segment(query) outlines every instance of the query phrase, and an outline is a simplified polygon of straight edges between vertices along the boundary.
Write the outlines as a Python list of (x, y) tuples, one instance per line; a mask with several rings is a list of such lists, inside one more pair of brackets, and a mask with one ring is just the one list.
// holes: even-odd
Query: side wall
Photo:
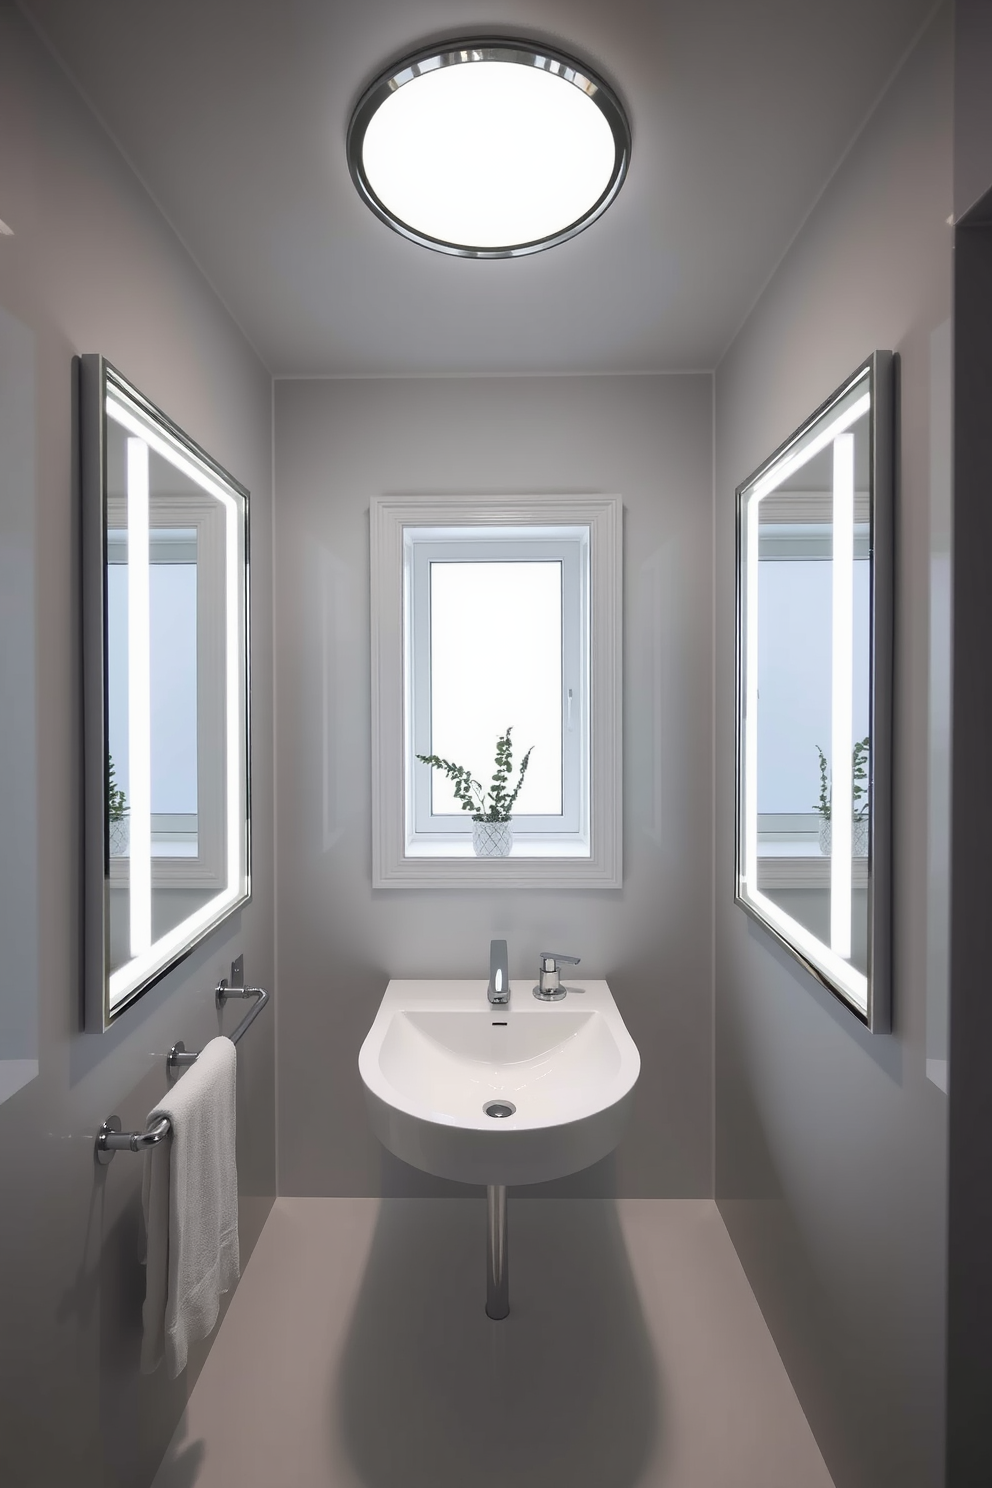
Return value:
[[(271, 692), (271, 398), (269, 377), (118, 153), (12, 5), (0, 10), (0, 215), (14, 233), (0, 238), (0, 357), (5, 455), (0, 483), (0, 547), (3, 551), (1, 709), (5, 741), (16, 740), (16, 767), (0, 774), (0, 886), (17, 910), (5, 919), (0, 984), (0, 1061), (22, 1057), (35, 1071), (0, 1107), (0, 1351), (0, 1481), (23, 1488), (142, 1488), (150, 1481), (206, 1353), (202, 1345), (179, 1381), (137, 1374), (144, 1273), (137, 1259), (141, 1159), (120, 1153), (108, 1169), (95, 1166), (92, 1143), (99, 1124), (112, 1112), (137, 1127), (166, 1088), (165, 1053), (178, 1037), (197, 1049), (218, 1030), (210, 989), (240, 950), (252, 978), (273, 978)], [(74, 487), (73, 357), (100, 350), (252, 490), (253, 554), (255, 876), (253, 901), (102, 1037), (80, 1033), (81, 689), (79, 515)], [(249, 1255), (274, 1195), (274, 1019), (260, 1019), (239, 1051), (239, 1159), (243, 1257)]]
[(988, 1261), (992, 1236), (992, 1100), (989, 1077), (992, 1019), (987, 982), (989, 893), (992, 888), (987, 849), (990, 815), (985, 789), (992, 697), (987, 648), (992, 614), (987, 558), (992, 531), (988, 484), (992, 443), (992, 190), (955, 234), (954, 615), (954, 658), (951, 1003), (948, 1277), (948, 1488), (970, 1488), (992, 1482), (992, 1443), (988, 1430), (988, 1331), (992, 1323), (992, 1278)]
[(987, 557), (990, 529), (988, 474), (992, 449), (989, 409), (992, 398), (992, 89), (992, 10), (984, 0), (955, 0), (954, 174), (956, 215), (970, 214), (955, 236), (954, 593), (954, 788), (952, 850), (952, 1012), (949, 1175), (947, 1488), (975, 1488), (992, 1480), (992, 1443), (988, 1429), (988, 1338), (992, 1320), (992, 1278), (989, 1265), (992, 1225), (992, 1103), (989, 1075), (992, 1018), (987, 989), (987, 925), (990, 883), (987, 846), (990, 810), (984, 787), (992, 696), (988, 659), (990, 604)]
[[(580, 955), (584, 973), (608, 977), (644, 1062), (635, 1115), (618, 1153), (556, 1191), (644, 1196), (702, 1196), (711, 1193), (711, 623), (711, 378), (693, 376), (276, 382), (278, 884), (280, 1012), (279, 1193), (336, 1196), (441, 1192), (445, 1187), (388, 1158), (369, 1132), (357, 1066), (359, 1048), (390, 976), (487, 977), (489, 938), (508, 939), (511, 976), (534, 976), (543, 945)], [(624, 887), (614, 892), (371, 890), (368, 498), (388, 492), (540, 493), (549, 491), (620, 493), (625, 511)]]
[[(928, 998), (943, 992), (939, 966), (928, 987), (928, 941), (947, 929), (928, 921), (928, 790), (931, 768), (928, 674), (932, 507), (946, 498), (950, 456), (947, 435), (951, 242), (951, 29), (946, 6), (927, 30), (841, 166), (718, 370), (716, 389), (716, 1189), (719, 1205), (838, 1488), (933, 1488), (942, 1478), (947, 1097), (926, 1075)], [(900, 360), (896, 545), (894, 1032), (873, 1038), (734, 905), (734, 488), (875, 348), (893, 349)]]

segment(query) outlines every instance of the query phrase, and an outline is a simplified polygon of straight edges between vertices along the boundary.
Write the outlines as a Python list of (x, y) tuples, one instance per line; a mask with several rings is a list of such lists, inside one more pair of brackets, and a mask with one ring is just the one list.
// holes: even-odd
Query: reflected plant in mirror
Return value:
[[(852, 856), (866, 857), (868, 849), (868, 814), (867, 762), (870, 741), (867, 737), (856, 743), (852, 753)], [(830, 856), (832, 845), (831, 816), (832, 794), (827, 756), (821, 747), (816, 745), (819, 762), (819, 797), (815, 807), (820, 817), (819, 834), (820, 852)]]
[(86, 836), (85, 857), (86, 1027), (102, 1030), (249, 895), (248, 825), (249, 811), (247, 606), (248, 492), (101, 358), (88, 355), (80, 367), (80, 440), (83, 510), (84, 570)]
[(107, 814), (109, 826), (109, 848), (111, 857), (127, 857), (129, 843), (127, 799), (125, 791), (118, 785), (115, 766), (112, 757), (108, 751), (107, 760), (107, 777), (106, 788)]
[(737, 901), (876, 1032), (889, 1027), (889, 832), (891, 669), (891, 581), (892, 357), (878, 351), (738, 490), (738, 566)]

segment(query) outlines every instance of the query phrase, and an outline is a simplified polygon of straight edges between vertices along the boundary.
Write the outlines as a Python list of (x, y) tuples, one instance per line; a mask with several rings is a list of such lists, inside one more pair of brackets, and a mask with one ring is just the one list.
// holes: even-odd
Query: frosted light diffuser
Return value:
[(831, 949), (843, 959), (851, 958), (852, 932), (852, 864), (853, 767), (850, 753), (853, 739), (853, 659), (854, 557), (855, 445), (853, 432), (840, 433), (833, 443), (832, 602), (832, 735), (831, 806), (832, 836), (830, 905), (831, 919)]
[(357, 189), (370, 208), (395, 231), (430, 248), (458, 256), (492, 258), (523, 256), (565, 241), (595, 220), (618, 194), (631, 154), (629, 125), (615, 94), (582, 63), (528, 43), (502, 40), (455, 43), (419, 53), (387, 70), (366, 92), (353, 114), (348, 137), (349, 164)]
[(139, 436), (127, 439), (128, 629), (128, 702), (129, 880), (130, 956), (139, 957), (152, 943), (151, 826), (151, 774), (150, 583), (149, 532), (150, 514), (149, 447)]

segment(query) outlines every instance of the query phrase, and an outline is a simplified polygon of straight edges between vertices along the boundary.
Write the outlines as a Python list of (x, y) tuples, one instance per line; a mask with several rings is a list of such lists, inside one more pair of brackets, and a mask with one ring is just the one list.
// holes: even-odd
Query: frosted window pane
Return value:
[[(487, 787), (492, 779), (496, 738), (512, 726), (515, 769), (529, 746), (534, 745), (528, 773), (513, 814), (560, 815), (562, 811), (561, 702), (562, 697), (561, 566), (559, 562), (432, 562), (431, 567), (431, 751), (466, 767)], [(434, 770), (432, 808), (435, 814), (463, 815), (445, 776)]]
[[(152, 563), (150, 567), (150, 639), (152, 751), (152, 811), (157, 814), (197, 813), (197, 745), (196, 564)], [(117, 785), (129, 796), (127, 652), (127, 564), (116, 561), (107, 565), (107, 610), (108, 749), (115, 767)]]
[(819, 789), (818, 744), (829, 756), (831, 740), (831, 561), (763, 562), (759, 564), (758, 641), (758, 813), (815, 813)]
[(157, 814), (195, 814), (197, 810), (197, 744), (196, 563), (152, 563), (150, 571), (150, 663), (151, 667), (152, 811)]
[[(831, 728), (832, 565), (829, 560), (766, 561), (759, 564), (758, 694), (760, 701), (757, 760), (759, 813), (815, 814), (819, 795), (818, 744), (830, 760)], [(854, 623), (853, 744), (869, 734), (869, 607), (870, 565), (866, 560), (854, 562)]]

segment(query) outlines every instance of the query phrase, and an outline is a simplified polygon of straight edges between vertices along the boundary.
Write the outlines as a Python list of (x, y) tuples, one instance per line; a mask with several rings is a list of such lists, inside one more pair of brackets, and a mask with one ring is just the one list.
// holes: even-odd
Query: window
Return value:
[[(477, 885), (620, 885), (620, 504), (617, 498), (562, 497), (487, 499), (392, 497), (372, 502), (373, 877), (376, 887), (406, 884)], [(477, 859), (473, 854), (471, 813), (461, 811), (444, 773), (418, 761), (417, 755), (436, 754), (466, 766), (487, 787), (492, 776), (496, 738), (512, 728), (515, 776), (526, 750), (534, 749), (513, 817), (513, 850), (509, 859)]]
[(405, 656), (411, 788), (408, 792), (407, 852), (421, 855), (459, 848), (471, 835), (471, 815), (461, 810), (445, 774), (418, 761), (417, 755), (434, 754), (465, 764), (477, 780), (490, 783), (496, 738), (512, 728), (515, 768), (531, 748), (528, 771), (512, 819), (517, 852), (549, 851), (552, 841), (570, 856), (588, 856), (588, 527), (538, 529), (406, 528), (404, 534)]

